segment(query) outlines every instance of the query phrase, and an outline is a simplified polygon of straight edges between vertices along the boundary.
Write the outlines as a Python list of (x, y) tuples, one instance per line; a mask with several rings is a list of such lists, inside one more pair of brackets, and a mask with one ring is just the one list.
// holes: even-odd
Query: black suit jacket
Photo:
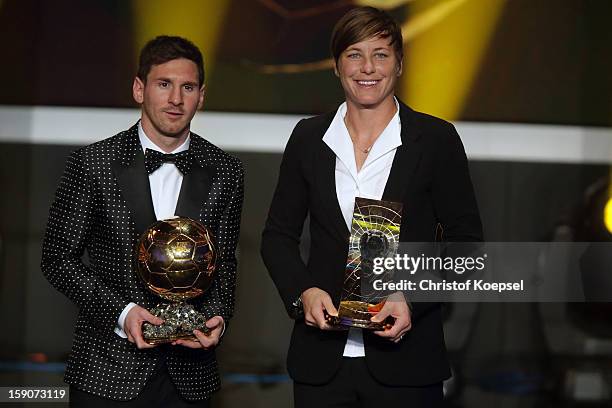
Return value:
[[(163, 346), (148, 350), (139, 350), (131, 343), (114, 333), (119, 315), (130, 301), (149, 309), (161, 300), (146, 289), (134, 272), (134, 252), (137, 241), (146, 228), (156, 220), (151, 197), (148, 176), (144, 167), (144, 157), (136, 126), (115, 136), (77, 150), (70, 155), (51, 208), (43, 246), (42, 269), (50, 283), (74, 302), (79, 308), (72, 349), (67, 365), (65, 381), (81, 390), (113, 400), (133, 399), (163, 360), (180, 393), (187, 399), (196, 400), (205, 398), (220, 386), (214, 351), (193, 350), (182, 347)], [(220, 314), (227, 323), (233, 312), (236, 266), (235, 250), (238, 238), (243, 194), (243, 169), (239, 160), (192, 133), (190, 147), (195, 159), (191, 172), (184, 176), (175, 214), (199, 220), (212, 229), (219, 251), (216, 276), (210, 290), (192, 302), (209, 317)], [(81, 260), (85, 250), (88, 255), (88, 265)]]
[[(306, 288), (318, 287), (328, 292), (335, 303), (339, 303), (348, 251), (349, 232), (337, 200), (334, 174), (337, 157), (322, 139), (334, 116), (333, 112), (328, 114), (300, 121), (296, 126), (286, 146), (274, 195), (263, 235), (262, 246), (263, 259), (288, 311), (292, 310), (292, 304)], [(414, 111), (400, 102), (401, 139), (383, 195), (384, 200), (403, 202), (403, 212), (400, 241), (433, 242), (441, 225), (445, 241), (482, 241), (482, 228), (463, 146), (453, 125), (437, 118)], [(436, 383), (450, 376), (446, 355), (439, 304), (414, 303), (412, 313), (413, 327), (397, 345), (363, 330), (367, 365), (373, 376), (382, 383), (389, 385), (415, 386)], [(306, 325), (302, 319), (295, 322), (288, 355), (288, 371), (295, 381), (312, 384), (321, 384), (329, 382), (339, 368), (348, 332), (323, 331)], [(311, 245), (308, 259), (305, 264), (300, 257), (299, 244), (304, 221), (308, 214), (310, 218)]]

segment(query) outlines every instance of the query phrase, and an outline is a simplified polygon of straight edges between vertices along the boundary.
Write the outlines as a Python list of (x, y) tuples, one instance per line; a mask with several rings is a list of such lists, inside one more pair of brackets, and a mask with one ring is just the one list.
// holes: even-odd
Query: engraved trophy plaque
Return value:
[(206, 333), (210, 331), (205, 327), (206, 317), (185, 301), (201, 295), (209, 288), (213, 281), (217, 255), (211, 231), (198, 221), (183, 217), (169, 219), (155, 222), (142, 234), (137, 247), (137, 274), (149, 290), (169, 303), (160, 303), (149, 312), (165, 321), (159, 326), (144, 322), (143, 327), (143, 339), (150, 344), (161, 344), (180, 339), (194, 339), (193, 330), (197, 329)]
[(392, 271), (385, 272), (387, 276), (374, 273), (373, 268), (374, 258), (380, 258), (394, 257), (398, 250), (402, 209), (402, 204), (394, 202), (368, 199), (357, 197), (355, 201), (348, 255), (340, 303), (338, 310), (338, 316), (327, 315), (327, 320), (331, 325), (345, 328), (352, 327), (375, 330), (382, 330), (393, 323), (392, 318), (376, 323), (370, 320), (383, 306), (386, 296), (374, 290), (372, 282), (377, 279), (389, 278)]

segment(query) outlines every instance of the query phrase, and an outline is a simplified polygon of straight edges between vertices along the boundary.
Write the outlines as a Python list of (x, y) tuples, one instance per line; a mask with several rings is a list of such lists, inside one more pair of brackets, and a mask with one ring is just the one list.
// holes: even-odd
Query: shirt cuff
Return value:
[(219, 337), (221, 338), (224, 334), (226, 329), (226, 325), (224, 319), (223, 320), (223, 326), (222, 331)]
[(124, 326), (125, 320), (126, 317), (129, 312), (136, 304), (132, 302), (130, 302), (124, 309), (120, 315), (117, 322), (117, 325), (114, 331), (117, 335), (123, 338), (127, 338), (127, 336), (124, 330)]

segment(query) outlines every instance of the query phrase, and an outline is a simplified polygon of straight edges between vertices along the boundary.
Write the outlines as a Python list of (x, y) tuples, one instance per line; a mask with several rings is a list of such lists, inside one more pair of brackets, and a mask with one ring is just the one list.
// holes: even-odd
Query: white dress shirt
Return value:
[[(322, 139), (336, 155), (335, 182), (337, 197), (346, 225), (350, 231), (353, 215), (355, 198), (359, 197), (378, 200), (382, 199), (383, 194), (391, 169), (397, 148), (401, 145), (401, 125), (399, 115), (399, 104), (395, 99), (396, 113), (376, 140), (360, 170), (358, 172), (352, 141), (344, 120), (347, 108), (345, 102), (340, 106), (330, 126)], [(348, 357), (365, 357), (362, 329), (350, 328), (343, 356)]]
[[(163, 163), (159, 168), (149, 175), (149, 180), (153, 205), (157, 221), (174, 217), (183, 178), (182, 174), (173, 163)], [(141, 122), (138, 126), (140, 143), (144, 152), (149, 149), (165, 153), (167, 153), (151, 141), (142, 128)], [(118, 319), (118, 324), (115, 329), (115, 333), (124, 338), (128, 338), (123, 329), (125, 320), (128, 313), (136, 304), (131, 301), (123, 310)], [(178, 153), (189, 149), (190, 137), (189, 134), (184, 143), (170, 153)]]

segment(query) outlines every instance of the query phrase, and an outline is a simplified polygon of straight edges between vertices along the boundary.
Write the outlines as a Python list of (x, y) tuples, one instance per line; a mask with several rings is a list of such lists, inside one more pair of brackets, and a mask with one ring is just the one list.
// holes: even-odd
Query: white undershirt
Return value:
[[(173, 163), (163, 163), (161, 166), (149, 175), (149, 181), (153, 205), (157, 221), (170, 218), (174, 216), (176, 207), (178, 200), (183, 179), (183, 175)], [(166, 153), (152, 141), (145, 133), (140, 122), (138, 123), (138, 132), (141, 146), (144, 152), (148, 149)], [(123, 329), (125, 320), (128, 313), (136, 304), (131, 301), (123, 310), (118, 319), (118, 324), (115, 329), (115, 333), (124, 338), (128, 338)], [(184, 143), (170, 153), (178, 153), (189, 149), (190, 135), (188, 135)]]
[[(382, 199), (383, 194), (391, 169), (397, 147), (401, 146), (401, 127), (399, 115), (399, 104), (395, 99), (396, 113), (376, 140), (360, 170), (357, 171), (353, 144), (344, 120), (347, 108), (345, 102), (340, 106), (330, 126), (322, 139), (336, 155), (335, 182), (337, 197), (346, 225), (350, 231), (354, 209), (355, 197), (359, 197), (378, 200)], [(362, 329), (350, 328), (343, 356), (348, 357), (365, 357), (365, 352)]]

